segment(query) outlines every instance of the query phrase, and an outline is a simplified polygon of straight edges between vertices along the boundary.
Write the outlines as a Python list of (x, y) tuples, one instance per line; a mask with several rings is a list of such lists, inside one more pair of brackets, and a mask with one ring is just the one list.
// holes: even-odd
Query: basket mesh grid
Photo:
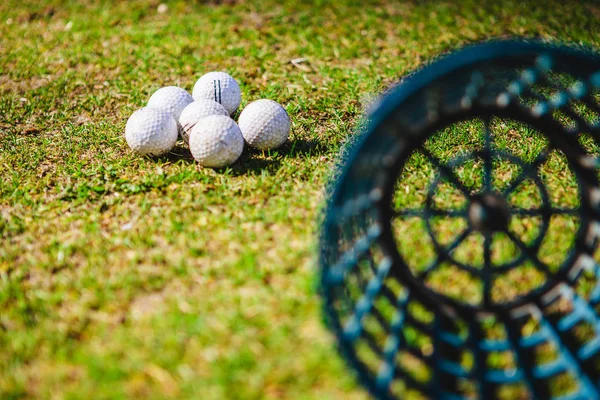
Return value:
[(473, 46), (436, 61), (405, 80), (371, 113), (369, 127), (346, 162), (329, 204), (321, 238), (322, 291), (327, 319), (338, 338), (339, 348), (364, 385), (378, 398), (486, 398), (592, 399), (600, 397), (600, 270), (595, 255), (600, 227), (598, 173), (600, 137), (600, 58), (583, 50), (522, 41), (500, 41)]

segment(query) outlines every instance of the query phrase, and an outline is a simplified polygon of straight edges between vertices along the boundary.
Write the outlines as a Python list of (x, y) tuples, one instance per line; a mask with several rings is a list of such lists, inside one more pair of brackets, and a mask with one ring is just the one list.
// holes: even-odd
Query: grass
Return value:
[[(214, 3), (170, 2), (167, 14), (157, 13), (158, 2), (44, 2), (7, 0), (0, 5), (0, 398), (217, 398), (366, 399), (335, 350), (331, 336), (321, 322), (320, 301), (316, 294), (316, 236), (328, 178), (369, 102), (399, 78), (442, 52), (485, 38), (518, 34), (599, 47), (600, 8), (592, 3), (518, 2), (471, 1), (459, 7), (451, 2), (317, 2), (313, 4), (282, 1)], [(167, 156), (155, 159), (137, 157), (128, 149), (122, 135), (127, 117), (161, 86), (178, 85), (190, 90), (197, 77), (210, 70), (227, 70), (242, 84), (243, 105), (254, 99), (270, 98), (284, 104), (293, 122), (291, 141), (276, 152), (247, 151), (233, 167), (217, 171), (198, 167), (181, 144)], [(427, 175), (422, 168), (419, 176), (406, 184), (406, 193), (415, 193)], [(290, 60), (304, 57), (306, 61), (295, 66)]]

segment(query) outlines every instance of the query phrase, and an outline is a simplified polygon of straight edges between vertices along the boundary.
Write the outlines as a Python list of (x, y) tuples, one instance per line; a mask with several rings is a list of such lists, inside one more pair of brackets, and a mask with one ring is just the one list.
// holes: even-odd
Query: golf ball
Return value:
[(260, 150), (279, 148), (288, 138), (290, 129), (290, 120), (288, 114), (281, 105), (274, 101), (266, 99), (262, 99), (250, 103), (241, 113), (238, 120), (240, 129), (244, 138), (249, 145)]
[(201, 165), (214, 168), (223, 167), (232, 164), (239, 158), (243, 151), (244, 141), (238, 126), (230, 117), (221, 115), (213, 115), (202, 118), (195, 126), (191, 132), (189, 140), (190, 149), (193, 156)]
[(166, 153), (172, 149), (177, 141), (178, 133), (177, 123), (170, 113), (163, 110), (148, 107), (144, 107), (134, 112), (130, 117), (127, 122), (125, 130), (125, 138), (130, 148), (137, 153), (143, 155), (160, 155)]
[(238, 108), (241, 101), (241, 91), (239, 86), (235, 79), (225, 72), (209, 72), (201, 77), (196, 83), (193, 89), (192, 95), (194, 100), (207, 99), (213, 100), (223, 105), (230, 115)]
[(161, 109), (170, 113), (177, 122), (182, 112), (186, 106), (193, 102), (193, 97), (184, 89), (174, 86), (169, 86), (158, 89), (150, 98), (147, 105), (147, 106), (153, 108)]
[(189, 143), (189, 138), (191, 131), (201, 118), (212, 115), (218, 115), (229, 116), (229, 114), (225, 108), (220, 104), (212, 100), (206, 99), (200, 99), (202, 100), (195, 101), (191, 103), (184, 109), (179, 118), (179, 123), (182, 128), (181, 133), (183, 140), (187, 143)]

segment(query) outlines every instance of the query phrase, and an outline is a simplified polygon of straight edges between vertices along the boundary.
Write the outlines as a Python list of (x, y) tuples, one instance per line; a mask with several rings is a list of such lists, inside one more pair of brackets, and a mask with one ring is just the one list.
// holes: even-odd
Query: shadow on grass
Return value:
[(246, 146), (244, 152), (240, 158), (232, 167), (234, 175), (241, 175), (249, 173), (260, 173), (265, 170), (269, 173), (273, 173), (277, 171), (285, 160), (296, 158), (313, 157), (321, 155), (328, 149), (316, 140), (295, 139), (287, 142), (279, 148), (274, 150), (257, 150)]
[[(281, 157), (273, 158), (260, 158), (256, 156), (260, 153), (253, 149), (245, 147), (244, 151), (238, 160), (230, 167), (234, 176), (239, 176), (243, 175), (264, 173), (265, 170), (269, 175), (275, 173), (281, 166)], [(225, 168), (221, 169), (225, 171)]]
[(188, 163), (194, 163), (195, 161), (189, 149), (182, 143), (178, 143), (170, 152), (160, 158), (173, 162), (176, 162), (182, 160)]
[[(253, 149), (246, 145), (243, 152), (238, 161), (231, 166), (234, 175), (238, 176), (250, 173), (260, 173), (265, 170), (270, 174), (276, 172), (284, 161), (291, 158), (313, 157), (322, 155), (327, 151), (327, 147), (316, 140), (295, 139), (287, 142), (278, 149), (264, 151)], [(178, 143), (169, 153), (161, 157), (162, 160), (173, 162), (177, 162), (181, 161), (192, 164), (196, 162), (192, 156), (189, 149), (183, 143)], [(225, 170), (227, 167), (220, 169), (215, 169), (218, 171)]]
[(327, 152), (330, 149), (325, 144), (314, 139), (310, 140), (298, 139), (284, 144), (281, 150), (284, 155), (288, 157), (316, 156), (320, 156)]

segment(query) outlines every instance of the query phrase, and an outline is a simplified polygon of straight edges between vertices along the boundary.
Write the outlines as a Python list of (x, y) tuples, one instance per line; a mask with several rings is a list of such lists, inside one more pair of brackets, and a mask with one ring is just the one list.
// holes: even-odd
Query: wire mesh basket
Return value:
[(440, 59), (413, 74), (383, 98), (369, 117), (368, 129), (354, 146), (331, 195), (320, 241), (321, 287), (327, 322), (337, 337), (340, 350), (364, 386), (378, 399), (446, 398), (451, 399), (481, 398), (596, 399), (600, 397), (600, 288), (596, 249), (600, 232), (600, 191), (598, 183), (600, 144), (600, 58), (588, 50), (519, 40), (501, 40), (471, 46)]

